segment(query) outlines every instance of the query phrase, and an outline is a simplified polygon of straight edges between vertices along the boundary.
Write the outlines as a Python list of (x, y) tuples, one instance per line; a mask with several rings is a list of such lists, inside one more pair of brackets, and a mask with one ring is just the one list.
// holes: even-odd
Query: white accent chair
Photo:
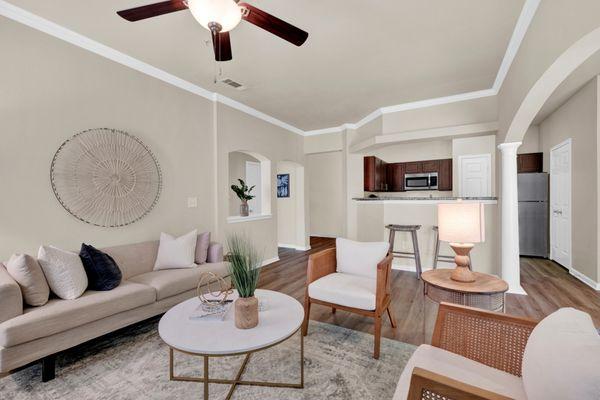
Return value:
[(307, 335), (311, 304), (318, 304), (331, 307), (333, 314), (338, 309), (355, 313), (375, 319), (374, 359), (379, 358), (382, 317), (387, 311), (392, 327), (396, 328), (396, 322), (391, 309), (391, 266), (393, 257), (389, 252), (389, 242), (373, 242), (367, 243), (338, 238), (336, 242), (336, 248), (328, 249), (310, 256), (307, 269), (307, 286), (305, 298), (305, 318), (302, 329), (302, 334)]
[(441, 303), (431, 345), (420, 345), (408, 362), (399, 380), (393, 400), (467, 399), (472, 400), (600, 400), (600, 338), (589, 314), (570, 308), (560, 309), (539, 322), (524, 318), (446, 303)]

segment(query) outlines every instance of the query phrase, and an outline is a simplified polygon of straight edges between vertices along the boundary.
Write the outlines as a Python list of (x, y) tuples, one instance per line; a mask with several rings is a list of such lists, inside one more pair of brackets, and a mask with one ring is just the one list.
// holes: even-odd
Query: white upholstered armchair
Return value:
[(375, 322), (374, 337), (374, 358), (379, 358), (382, 317), (387, 312), (392, 327), (396, 328), (396, 322), (391, 309), (391, 266), (393, 257), (389, 252), (389, 242), (375, 242), (369, 243), (357, 242), (345, 239), (336, 239), (336, 248), (328, 249), (310, 256), (307, 269), (307, 286), (305, 298), (305, 318), (302, 330), (303, 335), (307, 334), (311, 304), (318, 304), (330, 307), (334, 313), (338, 309), (373, 318)]

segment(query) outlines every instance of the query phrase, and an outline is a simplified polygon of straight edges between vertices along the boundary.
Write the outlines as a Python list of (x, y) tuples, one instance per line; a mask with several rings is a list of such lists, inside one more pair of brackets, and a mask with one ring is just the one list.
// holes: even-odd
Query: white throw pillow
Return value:
[(38, 261), (43, 271), (51, 291), (61, 298), (68, 300), (77, 298), (81, 296), (87, 288), (88, 284), (87, 276), (81, 260), (78, 254), (62, 250), (52, 246), (41, 246), (38, 252)]
[(600, 336), (596, 330), (590, 316), (583, 312), (570, 308), (562, 308), (543, 319), (533, 330), (527, 342), (523, 359), (522, 371), (523, 383), (528, 399), (533, 400), (567, 400), (600, 399)]
[(385, 242), (358, 242), (341, 238), (337, 238), (336, 244), (337, 272), (345, 273), (363, 276), (372, 278), (376, 278), (377, 272), (377, 264), (385, 258), (389, 250), (389, 243)]
[(156, 261), (153, 270), (188, 268), (197, 266), (194, 262), (197, 239), (197, 230), (194, 230), (184, 235), (176, 238), (171, 235), (165, 233), (161, 233), (159, 247)]

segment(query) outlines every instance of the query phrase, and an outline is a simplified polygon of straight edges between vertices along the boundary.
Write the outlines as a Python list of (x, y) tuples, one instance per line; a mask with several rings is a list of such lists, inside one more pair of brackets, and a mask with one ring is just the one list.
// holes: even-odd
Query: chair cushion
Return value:
[(201, 266), (190, 268), (155, 271), (135, 276), (129, 280), (153, 287), (156, 291), (157, 301), (161, 300), (196, 288), (200, 277), (201, 273), (206, 271), (215, 273), (217, 276), (222, 277), (229, 275), (228, 266), (228, 262), (208, 263)]
[(25, 309), (23, 314), (0, 324), (0, 346), (5, 347), (13, 346), (68, 330), (118, 313), (153, 303), (156, 298), (155, 290), (145, 285), (124, 281), (121, 285), (110, 291), (87, 291), (79, 298), (72, 300), (52, 299), (44, 306)]
[(417, 367), (451, 378), (467, 384), (505, 396), (515, 400), (527, 400), (524, 390), (522, 380), (518, 377), (490, 367), (453, 353), (428, 345), (420, 345), (410, 358), (402, 373), (392, 400), (407, 400), (413, 368)]
[(368, 277), (337, 272), (327, 275), (311, 283), (308, 287), (308, 293), (311, 298), (344, 306), (366, 310), (375, 310), (376, 306), (376, 280)]
[(88, 280), (88, 290), (102, 291), (111, 290), (120, 285), (122, 278), (122, 274), (118, 266), (112, 257), (90, 245), (82, 243), (79, 255), (82, 261)]
[(527, 342), (523, 359), (522, 373), (525, 390), (530, 399), (568, 400), (573, 399), (600, 399), (600, 338), (589, 315), (581, 311), (570, 308), (563, 308), (546, 317), (534, 328)]
[(385, 242), (358, 242), (341, 238), (337, 238), (336, 244), (337, 272), (358, 275), (375, 279), (377, 274), (377, 264), (385, 258), (389, 250), (389, 243)]
[(6, 269), (11, 276), (19, 285), (21, 289), (25, 303), (31, 306), (40, 306), (46, 304), (49, 298), (50, 290), (43, 272), (37, 260), (30, 256), (25, 254), (15, 254), (10, 259), (6, 265)]

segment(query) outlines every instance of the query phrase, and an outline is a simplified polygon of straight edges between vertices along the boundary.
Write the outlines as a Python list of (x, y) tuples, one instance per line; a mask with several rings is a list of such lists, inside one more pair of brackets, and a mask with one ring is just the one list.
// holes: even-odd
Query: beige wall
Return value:
[(277, 174), (289, 174), (290, 182), (290, 196), (286, 198), (277, 198), (278, 245), (283, 247), (306, 248), (305, 219), (305, 208), (304, 204), (305, 198), (305, 171), (304, 167), (296, 163), (286, 161), (282, 161), (277, 164)]
[(339, 133), (334, 133), (310, 136), (304, 137), (304, 153), (307, 154), (324, 152), (339, 151), (343, 150), (344, 142), (344, 132), (337, 132)]
[(337, 237), (344, 236), (344, 195), (343, 156), (341, 151), (330, 152), (306, 155), (306, 169), (309, 195), (310, 225), (310, 234), (316, 236)]
[(517, 153), (520, 154), (532, 153), (541, 152), (540, 139), (540, 130), (538, 125), (534, 125), (529, 127), (522, 141), (522, 143), (517, 150)]
[[(157, 239), (161, 231), (182, 234), (193, 229), (212, 230), (214, 226), (210, 211), (215, 205), (210, 193), (213, 155), (211, 103), (205, 100), (14, 22), (2, 19), (2, 34), (0, 38), (0, 54), (10, 55), (10, 62), (0, 62), (0, 86), (2, 90), (0, 114), (0, 130), (3, 139), (0, 148), (0, 179), (4, 195), (0, 197), (0, 260), (7, 259), (14, 251), (25, 252), (35, 255), (40, 244), (50, 244), (78, 251), (82, 241), (101, 247), (111, 245)], [(96, 127), (117, 128), (138, 136), (155, 154), (161, 166), (164, 186), (156, 208), (140, 221), (122, 228), (100, 228), (80, 222), (63, 209), (54, 196), (49, 182), (49, 171), (52, 157), (62, 142), (77, 132)], [(187, 197), (198, 197), (198, 208), (187, 208)]]
[(394, 133), (416, 130), (469, 124), (487, 122), (492, 122), (497, 120), (497, 100), (495, 96), (491, 96), (482, 98), (440, 105), (385, 114), (383, 116), (382, 134)]
[(452, 139), (452, 146), (453, 170), (453, 191), (455, 195), (459, 195), (460, 178), (459, 173), (459, 156), (472, 155), (491, 154), (491, 174), (492, 196), (495, 196), (496, 183), (496, 162), (495, 158), (496, 154), (496, 139), (495, 135), (487, 135), (489, 136), (484, 136), (468, 138)]
[(544, 156), (544, 170), (550, 172), (550, 149), (571, 137), (572, 141), (572, 267), (597, 283), (600, 279), (598, 272), (598, 174), (598, 79), (594, 78), (578, 92), (540, 124), (540, 141)]
[[(216, 134), (218, 138), (217, 145), (217, 211), (219, 226), (217, 237), (222, 240), (230, 233), (242, 233), (253, 239), (264, 255), (264, 259), (274, 259), (278, 256), (277, 243), (277, 229), (276, 174), (277, 163), (281, 161), (293, 161), (304, 165), (303, 144), (303, 137), (287, 131), (283, 129), (221, 104), (217, 104), (216, 114), (217, 118)], [(227, 219), (228, 215), (229, 181), (228, 161), (229, 153), (240, 150), (252, 153), (257, 153), (271, 161), (271, 196), (272, 214), (270, 218), (239, 223), (230, 223)], [(228, 205), (222, 208), (221, 204)]]
[(442, 159), (452, 158), (452, 140), (439, 140), (437, 141), (432, 141), (408, 143), (382, 147), (371, 152), (369, 155), (373, 155), (389, 163)]
[[(76, 251), (83, 240), (99, 247), (157, 239), (161, 231), (179, 235), (195, 228), (213, 231), (213, 239), (223, 241), (227, 232), (246, 232), (253, 238), (266, 259), (277, 257), (277, 218), (275, 205), (271, 219), (233, 224), (228, 223), (230, 190), (229, 167), (229, 152), (237, 150), (246, 150), (265, 155), (276, 165), (277, 161), (288, 160), (303, 163), (303, 137), (221, 104), (217, 104), (179, 89), (12, 21), (1, 18), (0, 53), (10, 55), (10, 62), (0, 63), (0, 131), (3, 137), (0, 152), (0, 178), (4, 195), (0, 197), (0, 260), (8, 258), (15, 251), (37, 254), (39, 244), (51, 244)], [(140, 221), (124, 228), (99, 228), (80, 222), (63, 209), (53, 195), (48, 177), (51, 160), (56, 150), (64, 140), (76, 133), (94, 127), (108, 127), (121, 129), (136, 135), (152, 149), (160, 163), (163, 175), (163, 191), (156, 208)], [(187, 197), (198, 197), (198, 208), (187, 208)], [(275, 170), (271, 169), (272, 204), (275, 204)]]

